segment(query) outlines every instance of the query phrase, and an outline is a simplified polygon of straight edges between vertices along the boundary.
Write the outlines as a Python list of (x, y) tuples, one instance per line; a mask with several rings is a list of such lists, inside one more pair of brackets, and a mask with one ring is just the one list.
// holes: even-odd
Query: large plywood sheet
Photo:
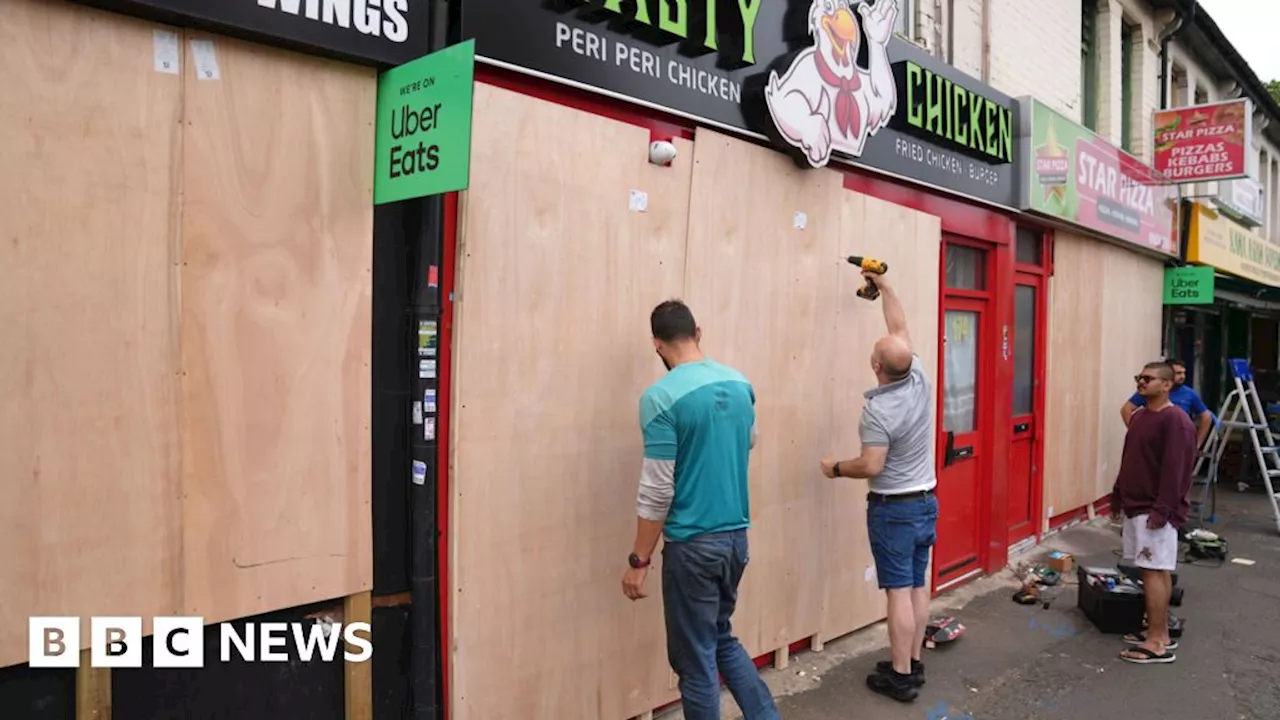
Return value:
[(704, 353), (741, 371), (754, 384), (760, 440), (752, 454), (750, 467), (751, 561), (741, 587), (734, 629), (750, 653), (756, 656), (817, 633), (821, 626), (824, 498), (829, 482), (818, 470), (818, 461), (831, 450), (831, 393), (835, 360), (836, 314), (840, 274), (851, 272), (839, 259), (843, 188), (837, 171), (801, 171), (782, 154), (713, 132), (699, 131), (696, 146), (684, 294), (700, 323)]
[(1054, 275), (1050, 280), (1046, 424), (1045, 511), (1047, 518), (1073, 511), (1109, 493), (1118, 470), (1125, 429), (1119, 415), (1120, 406), (1133, 391), (1132, 377), (1145, 362), (1159, 359), (1160, 345), (1162, 262), (1102, 242), (1061, 231), (1055, 235)]
[[(852, 193), (844, 193), (839, 256), (860, 255), (880, 259), (889, 265), (892, 281), (904, 308), (914, 348), (936, 388), (938, 345), (938, 285), (941, 235), (940, 218), (876, 199)], [(824, 593), (822, 637), (838, 637), (885, 618), (885, 600), (874, 576), (865, 517), (868, 486), (866, 480), (843, 479), (831, 482), (825, 502), (827, 527), (823, 561)], [(832, 419), (832, 453), (839, 458), (855, 457), (860, 451), (858, 427), (865, 400), (863, 393), (877, 384), (869, 362), (875, 341), (886, 333), (882, 302), (869, 302), (855, 295), (864, 282), (858, 269), (845, 265), (839, 274)]]
[[(679, 157), (670, 169), (647, 163), (648, 131), (481, 84), (476, 86), (472, 178), (465, 200), (456, 306), (452, 488), (451, 628), (453, 716), (459, 720), (632, 717), (677, 697), (666, 662), (661, 604), (660, 555), (647, 583), (649, 597), (634, 603), (623, 596), (620, 583), (635, 530), (635, 499), (643, 450), (637, 412), (640, 393), (664, 371), (649, 338), (648, 314), (655, 304), (682, 294), (692, 146), (678, 140)], [(647, 212), (628, 210), (632, 189), (648, 193)]]
[(373, 130), (376, 84), (374, 71), (218, 37), (213, 40), (221, 78), (196, 79), (194, 63), (185, 63), (187, 125), (183, 150), (183, 215), (182, 222), (183, 552), (186, 580), (184, 611), (217, 621), (349, 594), (371, 588), (370, 387)]
[[(181, 580), (178, 473), (176, 276), (171, 241), (175, 224), (181, 78), (152, 70), (152, 25), (66, 3), (0, 0), (0, 334), (0, 548), (0, 667), (27, 661), (27, 617), (35, 615), (145, 615), (168, 615), (176, 611)], [(81, 631), (87, 647), (88, 620)]]

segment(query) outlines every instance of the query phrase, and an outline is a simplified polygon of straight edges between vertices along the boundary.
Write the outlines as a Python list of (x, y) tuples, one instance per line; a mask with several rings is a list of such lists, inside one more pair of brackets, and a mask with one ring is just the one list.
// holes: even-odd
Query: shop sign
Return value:
[(596, 91), (740, 134), (766, 137), (805, 167), (820, 167), (836, 160), (1006, 208), (1016, 207), (1016, 101), (892, 35), (899, 8), (897, 0), (815, 0), (786, 3), (770, 0), (658, 0), (646, 4), (613, 0), (467, 0), (463, 5), (462, 36), (477, 40), (477, 60)]
[(1024, 194), (1021, 199), (1021, 208), (1056, 218), (1130, 244), (1170, 255), (1177, 255), (1178, 249), (1174, 229), (1176, 189), (1164, 182), (1150, 167), (1035, 99), (1021, 98), (1022, 116), (1028, 120), (1020, 130), (1021, 155), (1028, 160), (1022, 164)]
[(466, 189), (469, 181), (475, 56), (473, 41), (466, 41), (384, 72), (379, 76), (376, 117), (374, 203), (381, 204)]
[(1154, 168), (1171, 182), (1176, 184), (1240, 178), (1247, 175), (1248, 149), (1252, 147), (1252, 104), (1248, 98), (1230, 101), (1155, 111), (1153, 120), (1155, 147), (1154, 152)]
[(1202, 266), (1188, 266), (1184, 267), (1168, 268), (1164, 271), (1164, 305), (1210, 304), (1214, 303), (1214, 283), (1215, 273), (1214, 268)]
[(1187, 260), (1212, 266), (1222, 271), (1268, 286), (1280, 287), (1280, 247), (1253, 233), (1210, 208), (1195, 202), (1190, 224)]
[(430, 38), (428, 20), (430, 3), (412, 0), (84, 0), (86, 4), (179, 26), (200, 27), (257, 42), (370, 65), (398, 65), (428, 53)]
[(1218, 196), (1214, 198), (1215, 204), (1229, 215), (1247, 225), (1256, 227), (1265, 223), (1265, 205), (1263, 187), (1255, 180), (1250, 177), (1220, 182)]

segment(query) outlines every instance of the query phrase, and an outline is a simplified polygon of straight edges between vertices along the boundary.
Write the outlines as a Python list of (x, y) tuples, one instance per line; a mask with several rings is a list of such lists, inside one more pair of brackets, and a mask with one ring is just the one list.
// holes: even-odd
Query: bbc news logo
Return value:
[[(218, 659), (225, 664), (237, 656), (246, 662), (288, 662), (291, 656), (284, 650), (291, 641), (299, 659), (306, 663), (316, 658), (327, 662), (335, 659), (340, 642), (344, 644), (343, 659), (349, 662), (365, 662), (372, 657), (371, 630), (369, 623), (269, 623), (246, 623), (243, 632), (227, 622), (219, 625)], [(206, 664), (205, 631), (203, 617), (154, 617), (152, 666), (159, 668), (201, 668)], [(142, 666), (143, 627), (141, 617), (92, 617), (90, 624), (90, 666), (107, 668), (137, 668)], [(30, 617), (29, 622), (29, 665), (36, 668), (75, 668), (80, 666), (80, 617)]]

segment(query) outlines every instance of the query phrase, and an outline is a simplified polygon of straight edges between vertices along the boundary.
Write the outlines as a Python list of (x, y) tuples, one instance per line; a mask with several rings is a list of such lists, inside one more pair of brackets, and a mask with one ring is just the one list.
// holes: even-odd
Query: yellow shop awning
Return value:
[(1209, 265), (1223, 272), (1267, 286), (1280, 287), (1280, 246), (1272, 243), (1199, 202), (1193, 204), (1193, 209), (1189, 231), (1187, 261)]

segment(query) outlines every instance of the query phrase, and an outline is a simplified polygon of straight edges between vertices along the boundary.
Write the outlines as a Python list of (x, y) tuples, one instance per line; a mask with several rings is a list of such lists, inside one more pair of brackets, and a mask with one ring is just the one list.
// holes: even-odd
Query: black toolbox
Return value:
[[(1145, 616), (1145, 599), (1142, 593), (1120, 593), (1110, 592), (1105, 584), (1094, 585), (1089, 582), (1089, 575), (1083, 565), (1077, 568), (1078, 590), (1078, 607), (1100, 632), (1111, 634), (1123, 634), (1133, 632), (1141, 632)], [(1108, 569), (1118, 579), (1124, 577), (1120, 570)]]

